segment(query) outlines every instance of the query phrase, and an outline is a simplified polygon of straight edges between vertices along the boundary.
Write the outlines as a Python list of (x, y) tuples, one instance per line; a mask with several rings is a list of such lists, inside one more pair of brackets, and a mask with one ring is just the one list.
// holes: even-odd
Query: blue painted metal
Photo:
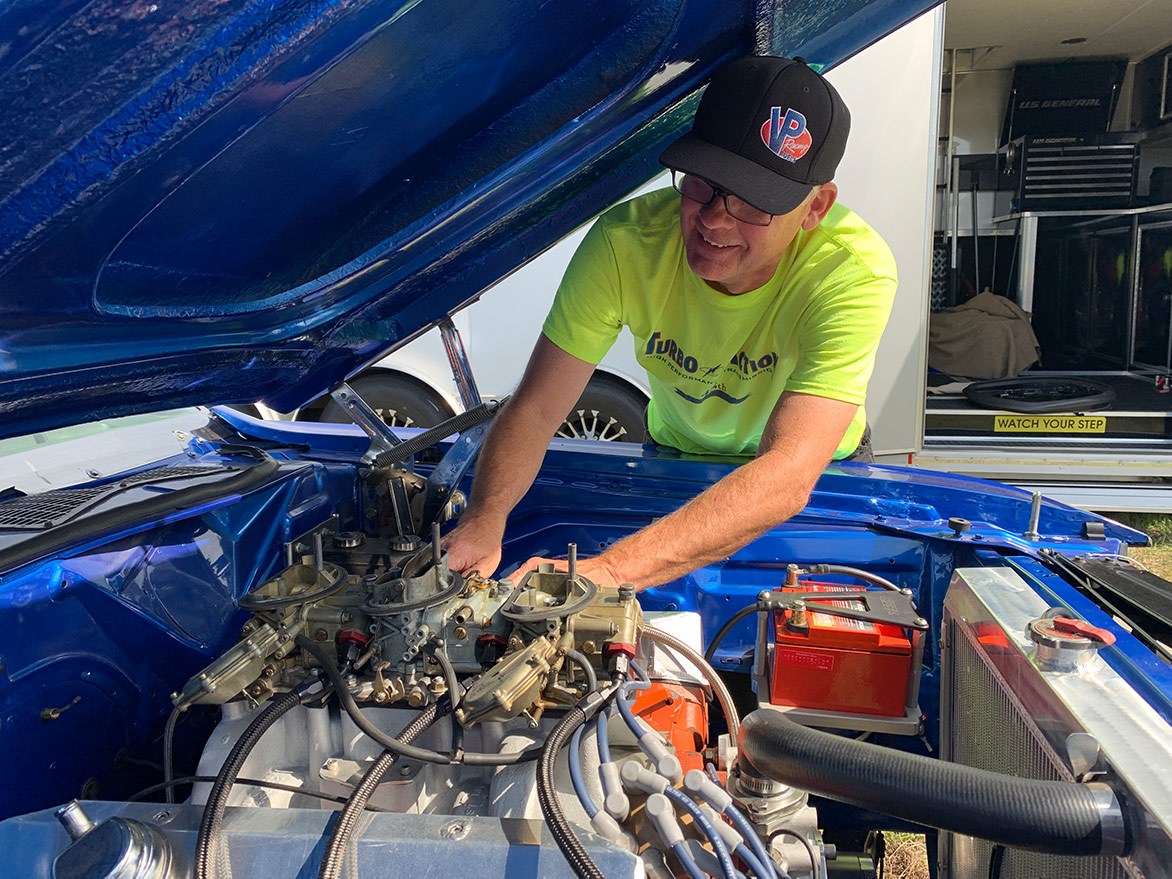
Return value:
[[(214, 505), (188, 509), (163, 521), (145, 521), (109, 534), (98, 529), (44, 560), (0, 573), (0, 742), (7, 758), (0, 785), (0, 817), (54, 804), (87, 791), (109, 798), (127, 797), (144, 784), (136, 764), (118, 760), (120, 753), (157, 760), (162, 723), (170, 707), (169, 694), (233, 642), (247, 614), (237, 610), (236, 597), (258, 586), (284, 564), (284, 543), (321, 524), (325, 517), (337, 513), (351, 521), (360, 519), (352, 467), (296, 461), (278, 471), (265, 486)], [(21, 532), (0, 532), (6, 546), (21, 538)], [(213, 453), (196, 458), (196, 462), (223, 462)], [(45, 711), (60, 710), (57, 718), (45, 719)], [(185, 456), (163, 464), (189, 463)]]
[(113, 1), (37, 3), (0, 3), (0, 34), (11, 34), (0, 70), (0, 435), (17, 435), (70, 423), (178, 405), (263, 400), (284, 411), (318, 396), (385, 350), (461, 305), (656, 172), (658, 151), (688, 123), (699, 89), (716, 66), (753, 50), (806, 51), (819, 63), (833, 64), (932, 5), (931, 0), (805, 0), (783, 4), (710, 0), (611, 0), (567, 6), (531, 0), (470, 4), (446, 0), (329, 0), (164, 2), (132, 7)]
[[(224, 646), (229, 622), (237, 615), (229, 576), (231, 550), (198, 519), (186, 525), (160, 528), (144, 539), (117, 542), (77, 557), (63, 558), (6, 578), (0, 597), (0, 643), (4, 644), (0, 696), (0, 729), (10, 768), (0, 789), (0, 813), (11, 815), (78, 795), (91, 777), (109, 794), (124, 788), (114, 764), (119, 751), (141, 754), (155, 735), (175, 684), (207, 663)], [(44, 712), (61, 708), (60, 717), (46, 720)]]

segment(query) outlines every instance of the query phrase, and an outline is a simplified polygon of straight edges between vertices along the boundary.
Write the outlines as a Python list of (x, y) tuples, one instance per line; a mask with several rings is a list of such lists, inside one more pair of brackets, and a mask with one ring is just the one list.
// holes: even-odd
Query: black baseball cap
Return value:
[(846, 148), (850, 125), (850, 113), (834, 87), (802, 60), (755, 55), (730, 62), (713, 77), (699, 104), (691, 131), (672, 143), (660, 156), (662, 165), (697, 175), (771, 214), (787, 214), (800, 204), (815, 185), (831, 181)]

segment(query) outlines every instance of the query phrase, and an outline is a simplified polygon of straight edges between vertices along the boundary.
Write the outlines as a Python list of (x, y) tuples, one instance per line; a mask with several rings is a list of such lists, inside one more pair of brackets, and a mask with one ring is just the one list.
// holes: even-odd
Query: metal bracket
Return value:
[[(856, 591), (837, 591), (785, 592), (783, 601), (777, 602), (781, 609), (813, 611), (830, 615), (876, 623), (885, 623), (905, 628), (924, 630), (929, 628), (929, 622), (919, 615), (909, 595), (885, 590), (860, 590)], [(837, 606), (826, 602), (840, 602), (849, 600), (863, 601), (864, 608)], [(799, 625), (794, 628), (805, 628)]]
[(370, 447), (363, 457), (363, 461), (372, 462), (379, 453), (390, 450), (403, 442), (377, 414), (346, 382), (331, 392), (331, 397), (344, 408), (353, 420), (370, 438)]
[(390, 510), (393, 517), (395, 534), (400, 535), (410, 534), (414, 532), (410, 501), (405, 481), (402, 477), (393, 477), (387, 481), (388, 500), (390, 504)]
[(464, 409), (472, 409), (482, 402), (460, 334), (450, 317), (441, 320), (438, 325), (445, 350)]
[(419, 535), (426, 537), (434, 523), (439, 521), (443, 511), (470, 465), (478, 453), (488, 432), (491, 420), (466, 429), (452, 445), (430, 475), (427, 481), (419, 531)]

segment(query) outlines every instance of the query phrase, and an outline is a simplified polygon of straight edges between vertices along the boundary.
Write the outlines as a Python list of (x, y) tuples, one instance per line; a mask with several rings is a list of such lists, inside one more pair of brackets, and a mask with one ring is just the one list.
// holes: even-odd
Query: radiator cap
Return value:
[(1028, 624), (1026, 635), (1036, 644), (1035, 659), (1040, 668), (1050, 671), (1072, 671), (1082, 668), (1095, 659), (1100, 647), (1114, 643), (1115, 637), (1110, 631), (1095, 627), (1084, 621), (1060, 616), (1059, 617), (1035, 619)]

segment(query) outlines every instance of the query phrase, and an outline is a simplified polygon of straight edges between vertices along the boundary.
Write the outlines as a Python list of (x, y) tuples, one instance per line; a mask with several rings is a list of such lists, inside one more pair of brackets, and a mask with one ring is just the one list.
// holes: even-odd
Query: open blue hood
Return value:
[(279, 410), (295, 409), (461, 305), (656, 173), (660, 149), (688, 125), (699, 91), (712, 71), (733, 57), (754, 52), (804, 56), (813, 63), (832, 66), (933, 5), (932, 0), (617, 0), (572, 4), (522, 0), (470, 3), (447, 0), (92, 0), (0, 0), (0, 437), (96, 419), (182, 405), (262, 401)]

